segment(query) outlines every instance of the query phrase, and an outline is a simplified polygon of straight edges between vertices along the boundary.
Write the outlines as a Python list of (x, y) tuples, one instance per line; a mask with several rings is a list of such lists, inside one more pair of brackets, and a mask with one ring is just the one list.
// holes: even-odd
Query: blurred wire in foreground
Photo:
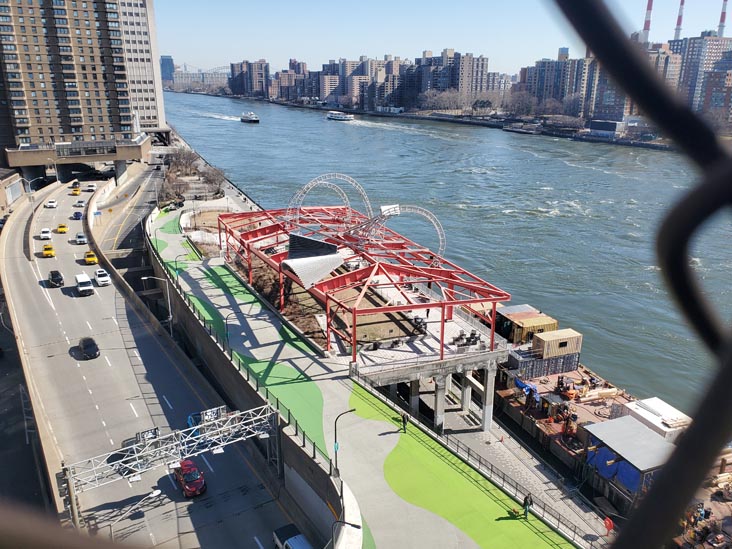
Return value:
[(732, 203), (732, 161), (721, 147), (713, 132), (663, 85), (637, 47), (629, 41), (601, 0), (556, 0), (557, 4), (603, 66), (641, 108), (703, 171), (703, 181), (688, 193), (667, 215), (658, 233), (657, 250), (665, 279), (684, 314), (699, 336), (719, 361), (719, 371), (699, 404), (694, 419), (648, 493), (634, 512), (614, 543), (615, 548), (654, 548), (663, 546), (673, 537), (676, 525), (725, 443), (732, 438), (732, 399), (728, 397), (732, 384), (732, 346), (729, 334), (700, 290), (689, 264), (688, 244), (696, 231), (711, 216)]

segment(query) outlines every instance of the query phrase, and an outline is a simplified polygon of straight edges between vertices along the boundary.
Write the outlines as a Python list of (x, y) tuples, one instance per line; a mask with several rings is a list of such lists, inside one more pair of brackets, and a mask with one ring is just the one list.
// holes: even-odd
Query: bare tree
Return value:
[(703, 113), (702, 116), (717, 133), (725, 135), (730, 135), (732, 132), (732, 125), (730, 122), (730, 117), (728, 111), (723, 108), (716, 108)]
[(562, 114), (573, 117), (579, 117), (581, 113), (582, 109), (582, 97), (580, 93), (577, 93), (566, 96), (563, 100), (562, 105)]
[(513, 92), (508, 99), (508, 107), (512, 113), (518, 116), (534, 114), (536, 107), (536, 98), (526, 91), (522, 91), (518, 92)]
[(183, 175), (189, 175), (196, 172), (195, 164), (199, 157), (194, 151), (185, 147), (178, 147), (170, 156), (170, 170), (168, 171), (174, 173), (179, 172)]
[(545, 100), (538, 106), (537, 111), (539, 114), (554, 115), (562, 113), (562, 103), (557, 100), (553, 98), (549, 98)]
[(201, 176), (209, 194), (210, 194), (214, 197), (219, 197), (223, 195), (223, 189), (222, 191), (223, 184), (226, 180), (226, 177), (223, 171), (213, 166), (207, 166), (202, 172)]

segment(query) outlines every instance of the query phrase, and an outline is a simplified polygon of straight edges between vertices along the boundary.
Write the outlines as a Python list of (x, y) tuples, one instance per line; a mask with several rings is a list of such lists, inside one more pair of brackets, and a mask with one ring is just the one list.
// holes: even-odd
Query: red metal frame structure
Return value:
[[(438, 255), (380, 224), (377, 231), (368, 230), (374, 226), (373, 220), (346, 206), (300, 207), (296, 227), (285, 209), (219, 215), (219, 247), (224, 250), (227, 262), (232, 262), (232, 253), (248, 266), (249, 284), (253, 284), (252, 257), (257, 257), (277, 273), (279, 282), (279, 308), (284, 308), (284, 283), (285, 277), (302, 286), (296, 275), (281, 265), (288, 255), (289, 233), (293, 232), (336, 245), (350, 269), (322, 280), (306, 290), (325, 307), (327, 321), (327, 349), (330, 350), (331, 331), (351, 344), (353, 362), (357, 360), (358, 322), (359, 316), (427, 309), (440, 309), (440, 359), (444, 359), (445, 321), (452, 319), (454, 307), (460, 307), (482, 319), (490, 326), (490, 350), (494, 350), (496, 303), (510, 300), (510, 294), (494, 286)], [(377, 306), (363, 299), (367, 292), (381, 288), (396, 289), (399, 303)], [(442, 298), (416, 302), (413, 293), (404, 291), (416, 284), (425, 286)], [(336, 317), (346, 325), (345, 329), (336, 326)], [(490, 310), (489, 316), (482, 311)]]

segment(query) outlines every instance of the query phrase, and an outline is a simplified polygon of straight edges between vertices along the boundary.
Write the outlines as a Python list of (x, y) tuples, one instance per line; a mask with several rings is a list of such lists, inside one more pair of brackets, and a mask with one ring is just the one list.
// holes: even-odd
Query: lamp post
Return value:
[(331, 549), (335, 549), (335, 528), (337, 524), (343, 524), (354, 528), (359, 530), (363, 527), (360, 525), (341, 520), (337, 520), (333, 522), (332, 527), (331, 545)]
[(339, 477), (338, 460), (338, 455), (339, 447), (337, 433), (337, 423), (339, 418), (344, 415), (355, 411), (357, 409), (353, 408), (348, 410), (337, 415), (334, 421), (334, 444), (335, 464), (335, 468), (333, 472), (333, 477)]
[(110, 536), (113, 543), (114, 541), (114, 531), (113, 529), (115, 525), (131, 513), (135, 509), (141, 506), (144, 501), (150, 498), (158, 497), (162, 493), (160, 489), (154, 489), (151, 493), (146, 495), (142, 499), (132, 506), (124, 513), (120, 517), (110, 524)]
[(40, 176), (30, 180), (30, 181), (24, 178), (20, 178), (20, 180), (26, 183), (27, 185), (26, 193), (31, 193), (32, 191), (32, 183), (37, 180), (41, 179), (45, 179), (45, 177), (44, 176)]
[(232, 315), (236, 315), (238, 313), (235, 311), (228, 314), (225, 319), (226, 340), (226, 345), (230, 347), (229, 340), (229, 336), (228, 323), (229, 319)]
[(175, 262), (175, 266), (176, 280), (178, 279), (178, 258), (183, 256), (187, 256), (188, 255), (187, 251), (186, 253), (179, 254), (175, 257), (174, 262)]
[(168, 280), (163, 278), (152, 276), (146, 276), (141, 278), (141, 280), (156, 279), (154, 280), (162, 281), (166, 283), (166, 290), (168, 311), (169, 315), (167, 320), (169, 327), (169, 332), (172, 339), (173, 335), (172, 317), (173, 319), (170, 297), (170, 284)]

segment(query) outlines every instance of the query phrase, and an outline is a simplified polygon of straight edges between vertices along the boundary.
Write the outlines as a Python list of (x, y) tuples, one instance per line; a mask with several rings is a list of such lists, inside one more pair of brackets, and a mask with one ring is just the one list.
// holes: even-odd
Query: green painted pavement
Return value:
[(160, 231), (167, 234), (180, 234), (181, 232), (179, 223), (179, 219), (177, 215), (173, 216), (174, 217), (159, 227)]
[(362, 549), (376, 549), (376, 545), (371, 530), (367, 524), (364, 518), (362, 516)]
[(188, 293), (187, 295), (194, 307), (201, 315), (206, 320), (208, 325), (217, 333), (219, 337), (222, 337), (225, 328), (223, 318), (216, 307), (208, 301), (199, 298), (192, 294)]
[(186, 239), (182, 243), (182, 247), (188, 250), (188, 255), (187, 253), (186, 259), (193, 261), (197, 261), (202, 259), (200, 255), (193, 245)]
[(151, 242), (154, 247), (158, 252), (158, 254), (162, 254), (163, 250), (164, 250), (168, 247), (168, 243), (164, 240), (155, 238), (151, 238)]
[(209, 282), (225, 292), (236, 298), (239, 301), (246, 304), (255, 303), (261, 303), (258, 298), (251, 293), (243, 286), (239, 280), (228, 268), (222, 266), (208, 267), (204, 273)]
[[(406, 435), (399, 434), (399, 442), (384, 462), (384, 477), (396, 494), (408, 502), (441, 516), (461, 530), (482, 547), (541, 548), (571, 548), (571, 544), (534, 516), (527, 521), (513, 516), (510, 511), (521, 506), (481, 475), (416, 427), (410, 426)], [(388, 407), (355, 383), (349, 404), (356, 409), (358, 415), (367, 419), (382, 420), (398, 430), (401, 426), (399, 414)]]

